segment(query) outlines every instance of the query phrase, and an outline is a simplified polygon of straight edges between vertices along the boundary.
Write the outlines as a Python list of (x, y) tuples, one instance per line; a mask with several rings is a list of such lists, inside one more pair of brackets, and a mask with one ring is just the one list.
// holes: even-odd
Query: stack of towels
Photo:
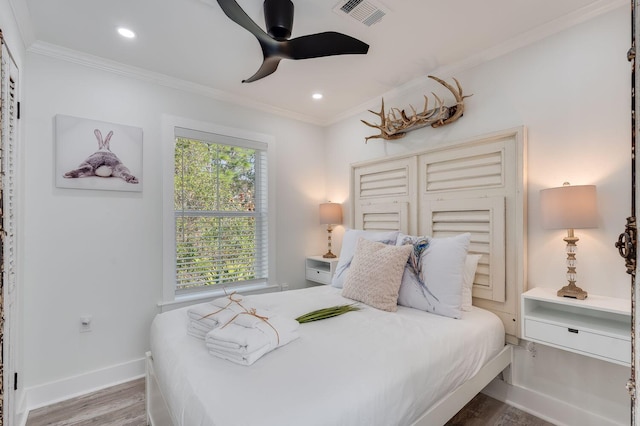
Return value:
[[(187, 330), (188, 334), (199, 339), (204, 340), (207, 333), (216, 328), (224, 325), (231, 320), (236, 314), (240, 312), (240, 306), (227, 297), (224, 297), (210, 302), (191, 306), (187, 311), (189, 320)], [(242, 298), (236, 295), (232, 295), (233, 299), (242, 302)]]
[(294, 340), (299, 337), (298, 330), (299, 324), (296, 320), (276, 314), (265, 309), (261, 309), (251, 306), (250, 302), (245, 301), (239, 296), (234, 294), (215, 300), (211, 303), (196, 305), (188, 309), (189, 322), (188, 329), (188, 334), (205, 340), (205, 344), (210, 354), (242, 365), (250, 365), (267, 353)]

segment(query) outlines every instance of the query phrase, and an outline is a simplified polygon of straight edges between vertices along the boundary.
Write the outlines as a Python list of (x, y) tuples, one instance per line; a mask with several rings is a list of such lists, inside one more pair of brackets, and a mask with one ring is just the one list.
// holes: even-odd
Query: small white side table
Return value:
[(542, 288), (533, 288), (522, 295), (522, 333), (523, 339), (630, 367), (631, 353), (631, 313), (630, 300), (607, 297), (589, 294), (586, 300), (579, 300), (556, 296), (556, 289)]
[(306, 279), (312, 281), (324, 284), (330, 284), (338, 262), (338, 258), (323, 258), (321, 254), (316, 256), (310, 256), (306, 258), (306, 274), (305, 272)]

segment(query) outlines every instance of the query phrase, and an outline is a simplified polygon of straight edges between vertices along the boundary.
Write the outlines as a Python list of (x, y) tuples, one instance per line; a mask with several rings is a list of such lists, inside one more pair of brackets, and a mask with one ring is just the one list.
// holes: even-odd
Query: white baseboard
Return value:
[(523, 411), (559, 426), (625, 426), (625, 425), (603, 417), (595, 413), (587, 411), (583, 408), (577, 407), (535, 391), (521, 387), (508, 384), (499, 379), (495, 379), (481, 391), (483, 393), (493, 398), (513, 406)]
[(135, 360), (56, 381), (47, 383), (33, 387), (25, 388), (26, 410), (25, 418), (29, 411), (45, 406), (69, 399), (142, 377), (145, 375), (145, 361), (143, 357)]

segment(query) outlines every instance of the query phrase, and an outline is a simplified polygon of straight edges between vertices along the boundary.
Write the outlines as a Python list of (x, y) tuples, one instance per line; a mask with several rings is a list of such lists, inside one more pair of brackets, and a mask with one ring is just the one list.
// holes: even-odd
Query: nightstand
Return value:
[(324, 284), (330, 284), (339, 260), (338, 258), (323, 258), (321, 254), (317, 256), (310, 256), (306, 258), (306, 274), (305, 272), (306, 279), (312, 281)]
[(578, 300), (570, 298), (558, 297), (555, 289), (543, 288), (533, 288), (522, 295), (522, 335), (523, 339), (630, 367), (631, 353), (631, 313), (630, 300), (620, 299), (589, 294), (586, 300)]

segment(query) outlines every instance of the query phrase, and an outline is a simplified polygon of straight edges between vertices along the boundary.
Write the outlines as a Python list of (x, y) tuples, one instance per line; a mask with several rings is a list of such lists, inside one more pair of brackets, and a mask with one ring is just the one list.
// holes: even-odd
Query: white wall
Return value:
[[(88, 387), (106, 385), (133, 372), (142, 373), (140, 361), (148, 347), (148, 331), (162, 294), (162, 197), (161, 118), (166, 114), (272, 135), (275, 140), (276, 166), (277, 234), (277, 278), (277, 283), (288, 283), (291, 288), (304, 287), (304, 255), (318, 253), (323, 247), (322, 230), (318, 223), (318, 205), (325, 197), (323, 158), (323, 130), (316, 126), (220, 102), (213, 99), (28, 52), (26, 59), (26, 97), (22, 106), (26, 123), (24, 168), (25, 230), (23, 244), (25, 260), (22, 289), (24, 293), (24, 384), (30, 390), (28, 404), (33, 407)], [(143, 128), (143, 193), (134, 193), (61, 189), (55, 187), (53, 119), (56, 113), (139, 127)], [(79, 333), (80, 315), (93, 315), (93, 332)], [(95, 138), (86, 143), (97, 148)]]
[[(398, 141), (371, 140), (365, 145), (364, 138), (377, 132), (359, 122), (360, 118), (375, 123), (378, 117), (366, 112), (332, 125), (327, 131), (327, 193), (332, 198), (347, 197), (349, 189), (349, 163), (405, 152), (522, 125), (528, 127), (528, 287), (546, 287), (559, 288), (565, 284), (565, 232), (542, 229), (539, 211), (539, 191), (544, 188), (558, 186), (565, 182), (597, 185), (600, 220), (598, 229), (578, 230), (578, 284), (590, 293), (630, 299), (630, 280), (614, 245), (630, 213), (630, 65), (626, 59), (630, 36), (629, 10), (626, 6), (516, 51), (472, 68), (454, 72), (466, 92), (474, 96), (466, 100), (466, 112), (459, 121), (439, 129), (426, 128), (412, 132)], [(548, 395), (551, 400), (563, 401), (623, 424), (628, 424), (629, 399), (624, 388), (630, 374), (629, 369), (552, 349), (541, 348), (535, 358), (523, 351), (517, 351), (514, 380), (518, 386)], [(406, 108), (410, 102), (417, 107), (422, 107), (421, 94), (445, 94), (446, 90), (425, 77), (422, 85), (398, 96), (385, 96), (385, 105)], [(378, 112), (381, 104), (375, 103), (368, 107)], [(340, 235), (339, 229), (335, 236), (339, 247)], [(437, 76), (447, 79), (452, 75), (441, 75)]]

